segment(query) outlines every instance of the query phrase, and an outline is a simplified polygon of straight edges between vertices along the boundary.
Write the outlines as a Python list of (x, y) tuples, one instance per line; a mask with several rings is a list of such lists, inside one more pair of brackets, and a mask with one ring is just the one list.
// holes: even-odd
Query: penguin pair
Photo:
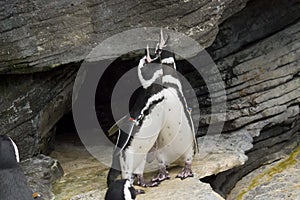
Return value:
[[(140, 60), (138, 67), (138, 76), (147, 97), (142, 96), (136, 100), (138, 106), (132, 108), (129, 119), (119, 131), (119, 135), (113, 157), (112, 167), (109, 172), (107, 180), (108, 185), (113, 182), (121, 171), (122, 178), (130, 180), (131, 185), (133, 181), (136, 174), (138, 178), (138, 185), (146, 187), (151, 186), (156, 186), (162, 181), (170, 178), (166, 169), (167, 165), (175, 162), (184, 163), (184, 169), (176, 176), (182, 179), (193, 176), (191, 168), (191, 163), (194, 155), (197, 149), (197, 144), (191, 115), (188, 109), (187, 103), (182, 91), (182, 86), (177, 75), (174, 53), (162, 50), (166, 45), (166, 40), (163, 39), (163, 34), (161, 30), (160, 39), (160, 43), (158, 43), (155, 52), (155, 56), (152, 60), (150, 56), (149, 48), (147, 47), (146, 55)], [(143, 173), (147, 158), (151, 152), (159, 163), (159, 172), (150, 182), (146, 182), (143, 178)]]
[(41, 199), (38, 194), (32, 192), (32, 191), (27, 184), (27, 181), (25, 176), (20, 168), (18, 164), (19, 160), (19, 153), (18, 149), (16, 145), (11, 138), (5, 135), (0, 135), (0, 200), (26, 200)]

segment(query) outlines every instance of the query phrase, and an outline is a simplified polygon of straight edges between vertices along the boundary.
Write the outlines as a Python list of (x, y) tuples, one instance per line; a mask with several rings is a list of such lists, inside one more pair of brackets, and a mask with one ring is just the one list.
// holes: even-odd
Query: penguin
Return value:
[[(138, 77), (147, 97), (141, 98), (136, 102), (144, 102), (143, 106), (134, 109), (134, 117), (129, 117), (125, 131), (120, 129), (116, 147), (113, 156), (113, 162), (112, 167), (109, 172), (107, 181), (108, 185), (121, 173), (123, 179), (128, 179), (132, 185), (135, 175), (138, 177), (138, 185), (146, 187), (159, 185), (161, 181), (170, 178), (166, 169), (166, 166), (175, 160), (182, 161), (186, 164), (183, 169), (177, 176), (182, 179), (193, 176), (191, 169), (191, 164), (196, 147), (196, 142), (193, 124), (190, 113), (187, 110), (188, 107), (182, 91), (182, 87), (177, 75), (175, 60), (174, 54), (162, 50), (166, 45), (166, 40), (164, 40), (162, 31), (161, 29), (160, 40), (156, 47), (154, 60), (150, 57), (149, 47), (146, 48), (146, 55), (140, 61), (138, 67)], [(159, 174), (149, 182), (146, 182), (143, 177), (143, 173), (148, 154), (154, 152), (159, 163)]]
[(0, 135), (0, 200), (26, 200), (41, 199), (37, 193), (33, 193), (27, 184), (27, 181), (25, 176), (18, 164), (19, 160), (19, 152), (17, 147), (13, 140), (9, 137), (5, 135)]
[[(142, 89), (138, 96), (136, 97), (134, 106), (130, 110), (130, 116), (125, 116), (120, 124), (122, 128), (120, 128), (116, 145), (113, 155), (112, 167), (110, 169), (107, 178), (107, 183), (108, 187), (121, 173), (122, 179), (128, 179), (132, 184), (136, 174), (138, 178), (138, 184), (145, 187), (158, 185), (158, 183), (144, 181), (143, 176), (144, 166), (145, 168), (147, 154), (153, 146), (158, 137), (160, 131), (163, 125), (163, 121), (164, 117), (162, 112), (164, 98), (163, 93), (162, 78), (163, 72), (157, 55), (153, 60), (150, 56), (149, 49), (147, 45), (145, 56), (140, 59), (138, 66), (138, 77), (141, 83)], [(151, 123), (151, 128), (148, 127)]]
[(164, 103), (165, 123), (159, 134), (156, 144), (156, 158), (159, 164), (159, 170), (157, 175), (151, 180), (154, 182), (160, 182), (170, 178), (166, 167), (172, 163), (183, 164), (184, 166), (183, 170), (175, 177), (183, 179), (194, 176), (191, 167), (191, 166), (194, 155), (199, 151), (193, 122), (191, 115), (191, 109), (188, 105), (184, 95), (182, 85), (178, 76), (177, 77), (177, 72), (174, 53), (162, 50), (161, 50), (161, 56), (160, 56), (163, 72), (162, 82), (164, 89)]
[(117, 180), (111, 183), (110, 186), (107, 191), (105, 196), (105, 200), (135, 200), (137, 195), (142, 193), (144, 193), (139, 190), (136, 190), (131, 184), (129, 180), (125, 179), (120, 179), (122, 180)]
[[(160, 111), (163, 107), (163, 103), (164, 97), (163, 98), (162, 74), (163, 72), (159, 63), (159, 53), (153, 60), (150, 56), (148, 44), (147, 46), (145, 54), (140, 60), (138, 66), (138, 77), (141, 83), (142, 88), (136, 98), (134, 106), (130, 110), (130, 116), (125, 116), (117, 123), (120, 128), (116, 145), (113, 154), (112, 164), (107, 177), (107, 183), (108, 187), (121, 174), (123, 179), (128, 179), (132, 184), (136, 174), (138, 177), (138, 184), (142, 186), (157, 186), (159, 183), (149, 182), (150, 183), (145, 182), (142, 176), (146, 162), (146, 156), (156, 141), (163, 122), (163, 116)], [(149, 113), (156, 113), (154, 118), (150, 118)]]

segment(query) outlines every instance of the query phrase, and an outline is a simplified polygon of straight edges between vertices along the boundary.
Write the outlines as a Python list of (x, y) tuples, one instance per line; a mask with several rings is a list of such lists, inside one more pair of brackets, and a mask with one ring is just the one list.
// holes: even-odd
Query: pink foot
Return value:
[(153, 179), (152, 177), (152, 181), (157, 182), (161, 182), (167, 179), (170, 179), (170, 177), (167, 170), (166, 171), (166, 166), (164, 165), (163, 164), (160, 168), (158, 173), (157, 176), (156, 175)]
[(152, 181), (146, 182), (143, 177), (143, 175), (137, 175), (138, 180), (137, 183), (139, 186), (144, 187), (154, 187), (159, 185), (160, 183), (161, 182)]
[(189, 177), (193, 177), (194, 175), (191, 169), (191, 163), (185, 163), (185, 167), (182, 169), (181, 173), (180, 173), (175, 177), (177, 178), (181, 178), (181, 180), (182, 180)]

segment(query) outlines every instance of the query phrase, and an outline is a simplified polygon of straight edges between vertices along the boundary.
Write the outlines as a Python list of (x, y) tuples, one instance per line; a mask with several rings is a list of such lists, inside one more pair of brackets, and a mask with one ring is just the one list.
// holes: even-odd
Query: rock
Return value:
[(49, 150), (49, 144), (54, 135), (53, 134), (55, 125), (61, 117), (71, 109), (71, 103), (73, 82), (75, 78), (77, 70), (76, 65), (72, 68), (66, 67), (62, 67), (55, 69), (50, 72), (44, 72), (28, 75), (2, 75), (0, 82), (0, 93), (2, 98), (0, 100), (0, 122), (1, 134), (6, 134), (13, 138), (20, 150), (21, 159), (29, 158), (40, 153), (47, 153)]
[(253, 171), (241, 179), (230, 193), (226, 199), (230, 200), (235, 199), (239, 200), (254, 199), (266, 199), (270, 198), (275, 199), (288, 199), (292, 200), (295, 199), (299, 199), (300, 195), (300, 191), (296, 189), (299, 185), (300, 175), (300, 146), (291, 153), (291, 154), (286, 156), (281, 159), (269, 164), (263, 166)]
[[(294, 23), (298, 21), (299, 6), (297, 0), (292, 0), (288, 2), (280, 0), (272, 1), (272, 6), (269, 2), (256, 0), (248, 1), (247, 7), (241, 12), (234, 15), (228, 20), (224, 21), (221, 26), (219, 31), (218, 36), (212, 45), (208, 49), (208, 50), (215, 60), (221, 59), (226, 57), (231, 54), (239, 51), (252, 42), (256, 42), (269, 36), (281, 30)], [(237, 2), (238, 5), (240, 2)]]
[(20, 165), (27, 179), (30, 186), (34, 192), (36, 192), (41, 195), (42, 198), (46, 200), (47, 199), (49, 200), (53, 198), (52, 187), (52, 183), (63, 176), (63, 170), (58, 161), (47, 156), (40, 154), (39, 156), (24, 160), (24, 161), (20, 163)]
[[(38, 71), (44, 71), (60, 65), (80, 61), (84, 59), (91, 50), (95, 46), (114, 34), (137, 27), (169, 27), (192, 37), (205, 47), (209, 46), (214, 39), (218, 31), (218, 24), (234, 13), (242, 9), (248, 0), (241, 0), (234, 2), (230, 0), (220, 1), (211, 1), (207, 0), (199, 2), (195, 0), (181, 1), (176, 0), (170, 1), (143, 2), (131, 1), (120, 1), (104, 2), (92, 0), (87, 1), (81, 0), (72, 1), (70, 0), (57, 0), (53, 2), (43, 1), (38, 2), (32, 1), (21, 2), (15, 1), (1, 1), (1, 23), (0, 30), (1, 36), (0, 45), (2, 49), (0, 53), (0, 73), (30, 73)], [(124, 48), (136, 40), (123, 41)]]
[[(300, 24), (298, 18), (294, 13), (299, 11), (296, 1), (290, 1), (290, 6), (283, 10), (284, 1), (274, 1), (264, 13), (258, 12), (266, 7), (267, 2), (255, 1), (251, 1), (244, 10), (226, 20), (220, 27), (220, 31), (214, 43), (209, 49), (217, 63), (226, 84), (227, 102), (228, 107), (226, 120), (223, 133), (229, 136), (233, 133), (240, 132), (240, 131), (249, 133), (253, 139), (253, 148), (246, 153), (248, 160), (243, 165), (218, 174), (216, 176), (206, 177), (205, 181), (209, 182), (215, 190), (224, 197), (229, 193), (238, 180), (252, 171), (267, 163), (282, 158), (282, 154), (287, 154), (293, 150), (299, 143), (299, 121), (300, 117), (299, 108), (299, 100), (300, 94), (299, 90), (300, 82), (299, 71), (299, 34)], [(244, 23), (239, 25), (241, 19), (253, 19), (252, 15), (258, 16), (254, 23), (246, 27)], [(200, 121), (204, 127), (209, 120), (209, 114), (202, 116), (204, 119)], [(205, 93), (201, 93), (201, 98), (205, 98)], [(280, 19), (285, 18), (286, 24)], [(261, 30), (268, 30), (266, 33)], [(237, 37), (238, 42), (234, 42)], [(294, 148), (286, 148), (290, 146)]]
[(146, 189), (146, 193), (144, 195), (140, 195), (141, 200), (142, 199), (151, 199), (155, 196), (156, 199), (171, 199), (178, 198), (191, 199), (208, 200), (206, 199), (215, 200), (223, 200), (223, 198), (213, 191), (209, 185), (199, 181), (198, 179), (194, 178), (190, 178), (185, 180), (175, 179), (170, 181), (166, 181), (160, 184), (160, 186), (154, 188)]

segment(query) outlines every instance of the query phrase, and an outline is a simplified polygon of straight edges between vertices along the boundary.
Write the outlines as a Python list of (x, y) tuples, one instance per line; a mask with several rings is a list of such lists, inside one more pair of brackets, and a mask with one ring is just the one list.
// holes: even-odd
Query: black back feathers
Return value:
[(34, 199), (32, 195), (33, 193), (27, 184), (27, 181), (22, 171), (18, 165), (18, 152), (17, 148), (12, 140), (8, 136), (1, 135), (0, 138), (0, 200), (32, 200)]
[(129, 180), (123, 179), (121, 180), (116, 180), (115, 182), (111, 183), (109, 187), (105, 196), (105, 200), (134, 200), (136, 197), (136, 192), (134, 188), (135, 187), (132, 187)]

